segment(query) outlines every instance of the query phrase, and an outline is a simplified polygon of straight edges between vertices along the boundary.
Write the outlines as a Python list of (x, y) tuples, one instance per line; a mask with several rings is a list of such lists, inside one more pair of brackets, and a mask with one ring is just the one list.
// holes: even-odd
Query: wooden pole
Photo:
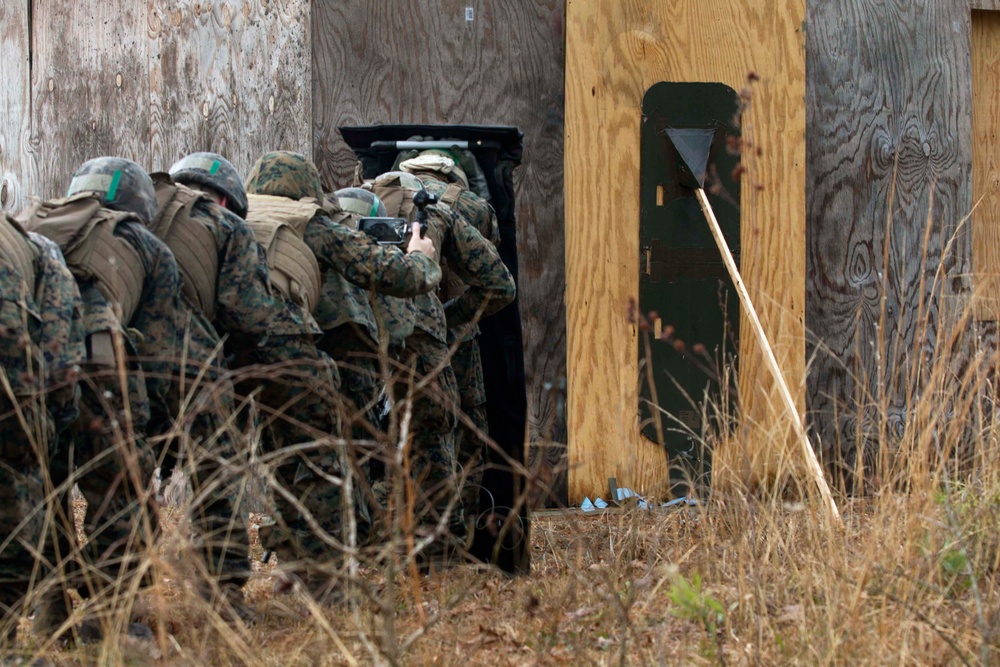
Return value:
[(695, 192), (723, 258), (726, 267), (733, 281), (758, 341), (764, 352), (765, 359), (779, 389), (779, 393), (785, 406), (792, 418), (793, 426), (809, 471), (820, 492), (823, 501), (836, 525), (842, 525), (840, 514), (801, 421), (799, 414), (769, 342), (751, 300), (704, 189), (698, 187)]

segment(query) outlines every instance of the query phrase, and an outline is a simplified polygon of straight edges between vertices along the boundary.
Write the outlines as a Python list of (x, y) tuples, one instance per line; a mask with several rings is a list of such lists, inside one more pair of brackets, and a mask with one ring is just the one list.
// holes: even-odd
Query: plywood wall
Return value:
[(963, 298), (971, 289), (971, 229), (958, 224), (971, 210), (972, 119), (970, 13), (968, 0), (889, 4), (873, 0), (831, 0), (809, 3), (807, 109), (808, 219), (807, 326), (810, 332), (810, 355), (816, 355), (809, 378), (808, 401), (815, 429), (829, 461), (852, 463), (858, 447), (879, 437), (881, 432), (898, 433), (906, 420), (910, 395), (919, 390), (913, 375), (914, 362), (931, 358), (941, 325), (941, 308), (946, 301), (930, 295), (935, 274), (941, 269), (940, 295)]
[(33, 155), (29, 144), (30, 116), (29, 0), (9, 0), (0, 4), (0, 61), (3, 65), (3, 74), (0, 78), (0, 208), (12, 212), (18, 210), (24, 198), (25, 184), (33, 181)]
[(973, 304), (976, 319), (980, 321), (995, 321), (1000, 319), (1000, 11), (973, 11), (971, 28), (973, 153), (972, 168), (972, 201), (977, 204), (972, 214), (973, 247), (972, 251), (975, 297)]
[[(743, 128), (761, 152), (746, 157), (751, 172), (743, 182), (742, 272), (793, 392), (802, 397), (804, 384), (805, 186), (805, 64), (803, 27), (805, 0), (787, 2), (710, 0), (663, 2), (655, 0), (567, 0), (566, 149), (566, 239), (569, 402), (570, 501), (606, 492), (608, 476), (616, 476), (619, 485), (649, 490), (665, 477), (665, 458), (659, 446), (639, 440), (637, 421), (637, 331), (625, 314), (638, 289), (639, 171), (639, 128), (644, 90), (659, 81), (721, 81), (740, 91), (751, 71), (760, 76)], [(749, 335), (742, 338), (740, 387), (746, 424), (760, 426), (741, 435), (741, 451), (733, 452), (751, 472), (765, 477), (774, 471), (767, 456), (783, 451), (787, 429), (771, 429), (777, 397)]]
[[(357, 160), (336, 131), (339, 126), (387, 123), (453, 123), (515, 125), (525, 134), (523, 164), (515, 173), (517, 200), (519, 280), (532, 443), (566, 438), (560, 386), (565, 376), (563, 193), (563, 0), (418, 0), (390, 3), (350, 0), (329, 2), (313, 1), (313, 45), (315, 158), (329, 187), (349, 183)], [(466, 21), (466, 8), (471, 8), (474, 20)]]
[(34, 0), (30, 3), (13, 0), (0, 5), (0, 42), (5, 70), (1, 81), (0, 158), (9, 193), (4, 207), (13, 211), (24, 205), (26, 195), (61, 196), (75, 167), (91, 157), (112, 154), (130, 158), (150, 169), (166, 168), (182, 155), (195, 150), (215, 150), (231, 158), (239, 169), (246, 170), (263, 151), (281, 147), (311, 154), (311, 13), (308, 0), (203, 2), (192, 0)]

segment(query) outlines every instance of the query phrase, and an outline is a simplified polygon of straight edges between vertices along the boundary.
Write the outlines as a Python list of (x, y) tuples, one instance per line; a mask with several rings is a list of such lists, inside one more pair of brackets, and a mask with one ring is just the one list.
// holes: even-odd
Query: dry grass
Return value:
[[(301, 665), (398, 663), (417, 665), (631, 664), (974, 664), (999, 660), (996, 630), (1000, 600), (994, 579), (995, 562), (1000, 555), (999, 500), (963, 489), (952, 498), (889, 494), (845, 504), (846, 533), (830, 532), (805, 505), (763, 504), (740, 498), (711, 501), (706, 508), (653, 513), (634, 509), (590, 515), (570, 511), (537, 518), (533, 526), (533, 576), (513, 579), (496, 572), (467, 566), (393, 587), (390, 602), (395, 636), (414, 640), (391, 656), (384, 641), (386, 613), (363, 599), (319, 610), (297, 595), (271, 595), (269, 568), (262, 568), (250, 585), (261, 618), (247, 629), (203, 622), (204, 611), (175, 589), (160, 619), (158, 643), (144, 647), (140, 643), (52, 652), (47, 657), (57, 664), (87, 664), (113, 654), (134, 664)], [(385, 574), (362, 568), (361, 579), (383, 595), (388, 589)]]

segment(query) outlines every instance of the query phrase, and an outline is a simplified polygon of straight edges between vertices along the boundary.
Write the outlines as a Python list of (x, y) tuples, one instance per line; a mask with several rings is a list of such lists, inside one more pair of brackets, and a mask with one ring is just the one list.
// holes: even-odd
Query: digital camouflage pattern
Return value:
[[(371, 438), (373, 425), (377, 424), (376, 401), (381, 385), (378, 366), (378, 326), (367, 292), (362, 288), (348, 281), (337, 271), (327, 271), (318, 305), (315, 312), (317, 322), (324, 332), (317, 345), (337, 363), (341, 381), (341, 392), (348, 400), (344, 410), (344, 425), (355, 438)], [(338, 196), (327, 197), (325, 209), (335, 223), (353, 229), (359, 216), (342, 210)], [(377, 198), (366, 192), (373, 200), (366, 203), (369, 212), (378, 206)]]
[(87, 161), (77, 169), (73, 176), (67, 192), (67, 196), (82, 192), (93, 192), (99, 195), (105, 207), (112, 210), (135, 213), (145, 225), (154, 219), (157, 208), (157, 202), (155, 192), (151, 178), (137, 163), (123, 158), (113, 157), (101, 157)]
[(262, 156), (252, 167), (245, 184), (246, 192), (251, 193), (286, 197), (297, 200), (310, 197), (320, 204), (324, 199), (323, 190), (319, 173), (312, 161), (301, 154), (289, 151), (273, 151)]
[(215, 300), (214, 324), (219, 334), (241, 335), (259, 341), (265, 337), (272, 323), (280, 313), (270, 286), (267, 260), (251, 229), (242, 218), (211, 200), (201, 198), (194, 203), (190, 211), (190, 217), (204, 226), (214, 235), (219, 256)]
[[(227, 367), (221, 336), (227, 334), (238, 339), (240, 344), (255, 348), (266, 341), (267, 331), (280, 312), (270, 289), (266, 259), (250, 228), (235, 214), (210, 200), (203, 198), (196, 201), (189, 211), (191, 219), (205, 226), (215, 237), (215, 246), (218, 250), (214, 322), (205, 313), (182, 294), (187, 319), (184, 347), (189, 362), (186, 367), (186, 389), (196, 397), (190, 404), (194, 409), (189, 424), (194, 446), (202, 451), (189, 452), (197, 463), (192, 470), (192, 484), (197, 495), (199, 488), (227, 474), (219, 460), (220, 456), (239, 471), (243, 452), (237, 452), (236, 443), (240, 437), (225, 421), (235, 410), (235, 389), (230, 380), (221, 377)], [(223, 484), (221, 493), (212, 493), (207, 507), (195, 509), (199, 532), (206, 535), (217, 534), (218, 546), (210, 544), (207, 554), (215, 568), (235, 584), (245, 576), (247, 552), (230, 547), (224, 549), (225, 535), (234, 529), (233, 521), (238, 515), (239, 475)], [(166, 463), (173, 463), (181, 452), (171, 450)], [(184, 399), (178, 390), (175, 395)]]
[[(328, 332), (345, 324), (352, 323), (359, 326), (372, 341), (378, 341), (378, 328), (369, 300), (368, 294), (364, 288), (348, 281), (342, 274), (336, 271), (326, 271), (319, 301), (313, 314), (322, 330)], [(359, 216), (344, 211), (336, 197), (331, 197), (326, 199), (324, 209), (333, 223), (354, 230)]]
[[(440, 281), (440, 269), (432, 259), (421, 253), (406, 254), (395, 248), (378, 246), (364, 234), (333, 221), (327, 213), (320, 211), (307, 224), (303, 238), (318, 260), (326, 282), (329, 273), (335, 273), (362, 289), (402, 296), (409, 296), (434, 289)], [(246, 186), (248, 193), (287, 197), (293, 199), (313, 198), (321, 204), (325, 204), (318, 172), (314, 165), (302, 155), (288, 152), (272, 152), (258, 160), (247, 179)], [(334, 535), (341, 529), (340, 506), (334, 499), (340, 497), (339, 488), (317, 476), (292, 487), (291, 492), (303, 502), (319, 503), (315, 513), (322, 529)], [(278, 508), (287, 528), (277, 532), (268, 545), (277, 550), (290, 549), (293, 553), (291, 562), (306, 562), (301, 554), (322, 546), (322, 540), (308, 530), (298, 531), (287, 519), (288, 513)], [(327, 322), (346, 322), (354, 320), (355, 314), (340, 314), (345, 302), (338, 292), (336, 301), (330, 300), (318, 305), (317, 310)], [(315, 466), (334, 466), (327, 453), (317, 453), (307, 458)]]
[(226, 198), (225, 207), (240, 218), (246, 219), (248, 207), (246, 192), (243, 180), (231, 162), (217, 153), (205, 152), (195, 152), (183, 158), (170, 167), (169, 174), (175, 181), (189, 186), (196, 185), (211, 188)]
[(76, 281), (66, 264), (58, 245), (41, 235), (28, 233), (29, 237), (38, 250), (36, 287), (35, 291), (41, 322), (40, 347), (45, 363), (48, 387), (46, 403), (57, 431), (61, 431), (78, 418), (78, 399), (77, 376), (86, 353), (82, 300)]
[(516, 295), (516, 288), (513, 278), (492, 243), (487, 240), (456, 211), (445, 205), (437, 205), (435, 214), (428, 219), (428, 233), (439, 249), (441, 260), (460, 278), (467, 288), (461, 295), (449, 299), (445, 307), (448, 328), (452, 330), (497, 312), (512, 302)]
[[(245, 375), (247, 388), (261, 387), (260, 402), (266, 409), (262, 410), (261, 419), (265, 434), (262, 445), (265, 453), (272, 454), (289, 445), (326, 439), (340, 434), (338, 387), (340, 380), (336, 364), (315, 345), (310, 335), (294, 336), (270, 336), (267, 343), (252, 352), (255, 363), (265, 364), (263, 376)], [(341, 472), (336, 451), (324, 446), (277, 459), (274, 468), (276, 480), (296, 501), (290, 501), (280, 490), (273, 493), (274, 507), (271, 512), (276, 524), (260, 532), (264, 549), (277, 553), (283, 569), (308, 579), (317, 559), (329, 560), (329, 547), (301, 513), (297, 503), (305, 508), (324, 532), (338, 537), (341, 525), (341, 486), (329, 483), (330, 477), (339, 478)]]
[(150, 417), (143, 370), (135, 360), (137, 332), (123, 329), (101, 293), (91, 281), (84, 283), (81, 290), (88, 340), (109, 331), (115, 336), (128, 358), (122, 360), (126, 365), (126, 384), (123, 389), (118, 366), (83, 361), (81, 378), (80, 418), (66, 436), (71, 448), (65, 448), (54, 466), (64, 467), (68, 486), (77, 485), (89, 507), (84, 526), (88, 539), (83, 555), (88, 568), (97, 568), (107, 579), (103, 579), (85, 569), (78, 569), (70, 584), (90, 596), (100, 592), (103, 582), (134, 574), (146, 541), (155, 529), (155, 522), (143, 527), (142, 520), (156, 517), (150, 506), (143, 506), (141, 491), (146, 487), (156, 464), (156, 453), (146, 440), (146, 430)]
[(473, 517), (478, 513), (479, 495), (487, 444), (483, 436), (489, 436), (489, 427), (486, 409), (486, 394), (478, 340), (474, 338), (458, 345), (451, 361), (461, 399), (462, 412), (476, 425), (474, 430), (461, 421), (458, 425), (455, 434), (455, 447), (457, 463), (463, 473), (461, 491), (462, 507), (467, 517)]
[(22, 249), (36, 256), (28, 266), (35, 270), (35, 275), (25, 276), (15, 269), (0, 247), (0, 364), (10, 389), (0, 389), (0, 534), (8, 542), (0, 551), (0, 640), (11, 633), (25, 595), (46, 581), (52, 582), (53, 566), (62, 567), (57, 554), (69, 554), (68, 532), (46, 523), (52, 504), (47, 503), (46, 477), (52, 477), (51, 460), (58, 450), (52, 416), (47, 409), (43, 391), (52, 390), (61, 397), (57, 409), (60, 421), (71, 417), (75, 410), (73, 381), (76, 369), (82, 361), (83, 340), (79, 314), (80, 302), (74, 283), (47, 244), (34, 244), (6, 214), (0, 222), (18, 232), (8, 237), (8, 242), (24, 242)]
[[(410, 472), (422, 496), (418, 507), (417, 525), (430, 527), (436, 526), (440, 517), (449, 507), (456, 491), (456, 461), (454, 432), (457, 422), (455, 411), (460, 402), (456, 380), (449, 361), (449, 350), (442, 342), (422, 331), (417, 331), (406, 340), (406, 346), (398, 358), (401, 367), (412, 370), (412, 375), (404, 374), (393, 386), (393, 399), (401, 411), (412, 409), (411, 431), (412, 433)], [(389, 492), (384, 479), (372, 485), (377, 497), (385, 505)], [(452, 508), (449, 524), (454, 526), (463, 524), (461, 503)], [(411, 389), (415, 383), (429, 376), (434, 378), (425, 388), (413, 394)]]

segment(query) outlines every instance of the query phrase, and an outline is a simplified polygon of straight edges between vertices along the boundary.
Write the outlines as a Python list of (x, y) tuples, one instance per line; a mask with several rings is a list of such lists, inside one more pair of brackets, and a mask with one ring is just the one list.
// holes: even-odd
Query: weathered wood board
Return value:
[(32, 182), (34, 172), (33, 163), (34, 157), (29, 143), (30, 127), (30, 61), (29, 0), (8, 0), (0, 5), (0, 61), (3, 65), (3, 75), (0, 79), (0, 209), (14, 213), (25, 205), (26, 187)]
[[(379, 3), (357, 0), (330, 2), (313, 1), (313, 45), (315, 158), (328, 187), (349, 184), (357, 160), (336, 132), (339, 126), (387, 123), (432, 123), (516, 125), (524, 132), (524, 159), (514, 176), (517, 196), (519, 279), (532, 443), (565, 439), (561, 386), (565, 373), (564, 265), (562, 176), (563, 164), (563, 3), (559, 0), (414, 0), (402, 3)], [(466, 8), (472, 8), (472, 21), (466, 21)]]
[[(102, 155), (120, 155), (151, 169), (165, 169), (185, 153), (209, 149), (227, 156), (244, 172), (263, 151), (281, 148), (312, 154), (311, 15), (309, 0), (275, 3), (262, 0), (210, 3), (185, 0), (148, 2), (38, 0), (32, 4), (32, 64), (29, 113), (9, 117), (25, 118), (25, 129), (30, 122), (31, 155), (38, 155), (37, 169), (22, 166), (19, 173), (30, 175), (30, 193), (48, 197), (62, 195), (73, 170), (85, 160)], [(4, 104), (16, 104), (19, 96), (5, 93)], [(3, 79), (4, 90), (15, 87), (16, 77)], [(27, 43), (19, 46), (27, 54)]]
[(971, 287), (971, 225), (958, 226), (971, 209), (972, 109), (970, 47), (971, 12), (967, 1), (887, 3), (871, 0), (834, 0), (808, 3), (807, 58), (808, 271), (806, 324), (810, 333), (809, 354), (813, 359), (808, 386), (808, 408), (828, 462), (852, 464), (859, 445), (901, 430), (917, 383), (913, 364), (931, 358), (939, 331), (942, 300), (930, 296), (938, 268), (943, 269), (937, 291), (944, 297), (967, 295)]
[(32, 144), (37, 153), (38, 173), (30, 194), (50, 197), (64, 195), (74, 169), (87, 159), (105, 155), (116, 155), (134, 160), (145, 167), (149, 164), (149, 88), (147, 24), (147, 3), (137, 3), (130, 0), (44, 0), (33, 3), (32, 24)]
[(1000, 12), (973, 10), (971, 23), (972, 91), (972, 116), (973, 130), (972, 153), (972, 201), (976, 206), (971, 219), (973, 235), (972, 261), (975, 295), (973, 306), (976, 319), (980, 321), (994, 321), (1000, 319)]
[(171, 3), (161, 2), (152, 7), (149, 29), (150, 49), (150, 91), (151, 159), (153, 168), (164, 169), (189, 152), (210, 150), (228, 157), (243, 174), (262, 153), (272, 149), (294, 150), (311, 156), (311, 11), (308, 0), (280, 3), (257, 0), (239, 0), (210, 6), (196, 0), (179, 0)]
[[(743, 155), (750, 172), (743, 180), (742, 272), (791, 388), (801, 397), (804, 378), (805, 111), (804, 0), (790, 2), (705, 0), (667, 3), (650, 0), (569, 0), (567, 6), (566, 149), (567, 326), (568, 330), (570, 501), (606, 492), (608, 476), (616, 476), (619, 485), (649, 491), (666, 479), (666, 461), (660, 446), (639, 439), (637, 423), (638, 330), (627, 318), (629, 303), (637, 295), (639, 263), (639, 127), (643, 93), (656, 81), (723, 82), (740, 91), (752, 70), (761, 77), (744, 118), (744, 134), (756, 144), (752, 153)], [(741, 340), (740, 386), (742, 407), (749, 429), (733, 464), (763, 478), (772, 475), (789, 430), (769, 406), (779, 404), (752, 337)]]

